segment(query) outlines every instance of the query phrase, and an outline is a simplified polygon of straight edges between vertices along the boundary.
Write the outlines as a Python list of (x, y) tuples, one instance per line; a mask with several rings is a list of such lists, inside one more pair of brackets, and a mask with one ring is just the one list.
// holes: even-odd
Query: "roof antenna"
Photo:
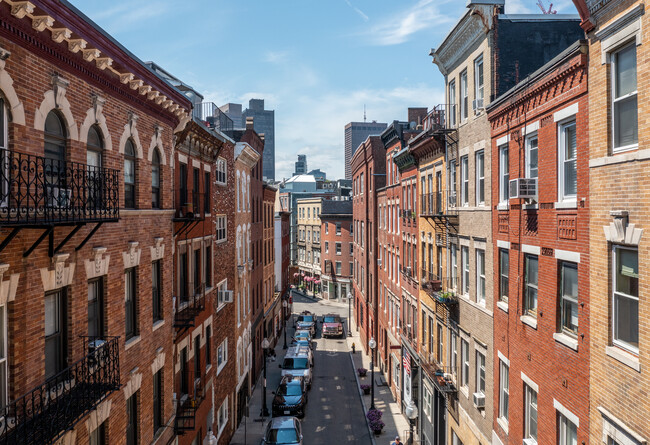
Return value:
[(543, 3), (542, 0), (537, 0), (537, 4), (538, 6), (541, 10), (543, 14), (557, 14), (557, 10), (553, 10), (553, 5), (551, 2), (547, 10), (546, 8), (545, 8)]
[(366, 121), (366, 106), (364, 103), (364, 124)]

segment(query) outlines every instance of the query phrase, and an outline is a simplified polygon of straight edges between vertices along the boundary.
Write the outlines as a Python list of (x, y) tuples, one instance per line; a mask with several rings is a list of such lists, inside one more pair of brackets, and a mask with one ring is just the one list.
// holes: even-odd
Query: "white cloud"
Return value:
[(289, 55), (289, 51), (267, 51), (264, 55), (264, 60), (270, 63), (278, 64), (283, 63), (287, 61)]
[(365, 22), (369, 21), (369, 17), (361, 10), (355, 6), (349, 1), (351, 0), (344, 0), (350, 8), (352, 8)]

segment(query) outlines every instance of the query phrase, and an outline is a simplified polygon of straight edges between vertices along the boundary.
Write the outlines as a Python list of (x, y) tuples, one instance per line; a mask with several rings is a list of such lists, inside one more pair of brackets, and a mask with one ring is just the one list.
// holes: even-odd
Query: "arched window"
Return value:
[[(9, 158), (8, 151), (9, 147), (8, 142), (8, 116), (5, 101), (0, 95), (0, 174), (3, 178), (0, 182), (0, 205), (6, 206), (8, 202), (9, 186)], [(0, 399), (0, 405), (4, 401)]]
[[(58, 187), (64, 187), (65, 181), (65, 166), (66, 136), (65, 127), (62, 120), (56, 111), (51, 111), (46, 118), (44, 132), (44, 154), (46, 159), (44, 164), (46, 185), (47, 193), (56, 198), (58, 197)], [(56, 192), (52, 187), (57, 187)]]
[(100, 129), (96, 126), (91, 126), (88, 133), (87, 144), (87, 182), (86, 186), (88, 191), (87, 196), (88, 197), (87, 206), (91, 209), (101, 209), (102, 200), (102, 178), (101, 171), (102, 164), (103, 140)]
[(151, 174), (152, 180), (152, 208), (161, 208), (160, 183), (160, 176), (161, 172), (160, 163), (161, 165), (160, 157), (158, 149), (154, 149), (151, 168), (152, 170)]
[(135, 194), (136, 175), (135, 164), (135, 148), (131, 139), (128, 139), (126, 143), (124, 151), (124, 170), (125, 208), (135, 208)]

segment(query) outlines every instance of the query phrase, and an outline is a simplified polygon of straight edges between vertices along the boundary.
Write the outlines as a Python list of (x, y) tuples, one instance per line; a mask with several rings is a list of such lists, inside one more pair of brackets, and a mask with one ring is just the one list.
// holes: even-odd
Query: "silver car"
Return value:
[(270, 420), (265, 430), (264, 437), (261, 442), (261, 445), (303, 445), (303, 439), (300, 421), (295, 417), (275, 417)]

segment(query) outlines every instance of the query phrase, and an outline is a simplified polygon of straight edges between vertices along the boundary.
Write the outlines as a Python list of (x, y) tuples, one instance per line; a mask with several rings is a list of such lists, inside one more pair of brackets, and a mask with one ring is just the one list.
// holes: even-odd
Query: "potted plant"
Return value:
[(377, 435), (381, 434), (382, 430), (385, 425), (381, 419), (383, 412), (376, 409), (372, 409), (367, 412), (367, 417), (369, 426), (372, 431)]
[(360, 387), (363, 391), (365, 395), (371, 394), (370, 393), (370, 385), (365, 384), (361, 384)]
[(359, 377), (365, 377), (367, 373), (368, 370), (366, 368), (360, 367), (362, 368), (358, 368), (357, 370)]

